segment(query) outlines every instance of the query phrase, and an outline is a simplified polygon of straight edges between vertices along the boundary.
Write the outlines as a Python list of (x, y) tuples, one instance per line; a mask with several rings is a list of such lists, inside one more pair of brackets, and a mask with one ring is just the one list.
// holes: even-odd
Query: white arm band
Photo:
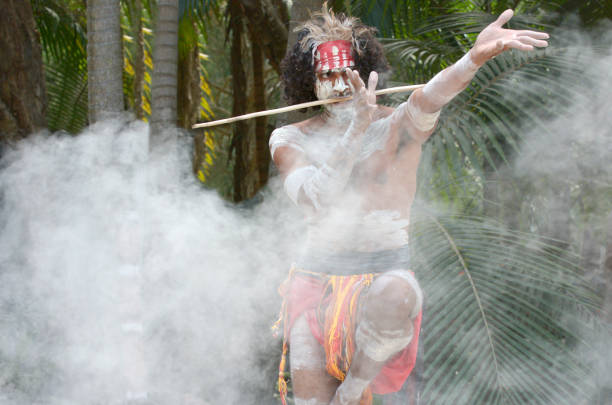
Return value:
[(413, 97), (410, 97), (406, 103), (401, 106), (411, 121), (415, 128), (420, 131), (425, 132), (429, 131), (434, 128), (439, 116), (441, 111), (439, 110), (433, 113), (427, 113), (422, 111), (419, 106), (415, 104)]
[(289, 125), (287, 126), (275, 129), (272, 133), (269, 140), (269, 145), (271, 156), (274, 157), (274, 154), (277, 148), (285, 146), (291, 147), (303, 153), (304, 151), (301, 145), (304, 143), (304, 137), (302, 133), (294, 126)]
[(470, 52), (468, 52), (456, 63), (440, 72), (424, 86), (422, 93), (428, 100), (432, 104), (441, 108), (449, 102), (458, 94), (466, 88), (469, 83), (474, 77), (479, 67), (472, 60)]
[(310, 165), (311, 166), (301, 167), (296, 169), (289, 174), (286, 178), (284, 182), (284, 188), (287, 194), (292, 201), (298, 206), (298, 201), (299, 193), (305, 181), (316, 174), (317, 170), (316, 166)]

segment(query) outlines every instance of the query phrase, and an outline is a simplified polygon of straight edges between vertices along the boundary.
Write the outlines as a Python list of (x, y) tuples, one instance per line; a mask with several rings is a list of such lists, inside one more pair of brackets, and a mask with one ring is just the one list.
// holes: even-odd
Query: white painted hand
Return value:
[(517, 49), (523, 51), (530, 51), (537, 47), (544, 47), (548, 46), (548, 42), (546, 41), (549, 37), (548, 33), (528, 30), (515, 30), (502, 28), (514, 15), (513, 10), (508, 9), (501, 14), (496, 21), (485, 28), (478, 36), (475, 44), (471, 51), (472, 59), (477, 66), (482, 66), (486, 62), (505, 51), (511, 49)]
[(354, 112), (353, 119), (353, 123), (357, 129), (364, 131), (370, 125), (377, 107), (375, 91), (378, 79), (378, 74), (374, 70), (370, 74), (367, 89), (357, 70), (346, 69), (346, 73), (353, 88), (353, 108)]

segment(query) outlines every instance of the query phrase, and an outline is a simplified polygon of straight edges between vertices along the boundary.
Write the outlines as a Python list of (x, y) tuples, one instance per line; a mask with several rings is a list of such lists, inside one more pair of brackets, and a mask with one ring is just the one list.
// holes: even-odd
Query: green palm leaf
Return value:
[(47, 119), (49, 127), (53, 131), (62, 129), (76, 134), (87, 125), (87, 75), (86, 48), (87, 40), (85, 31), (65, 7), (62, 3), (53, 1), (45, 2), (38, 0), (33, 0), (32, 4), (34, 13), (41, 39), (47, 91), (49, 102), (47, 112)]
[(47, 117), (49, 129), (53, 131), (62, 130), (75, 134), (81, 131), (88, 123), (87, 112), (88, 114), (87, 69), (86, 65), (81, 64), (76, 66), (69, 63), (63, 63), (56, 60), (50, 60), (45, 58), (45, 67), (47, 90), (49, 97), (47, 113)]
[[(466, 167), (481, 180), (485, 178), (485, 164), (496, 171), (500, 163), (507, 163), (512, 155), (518, 153), (521, 135), (526, 128), (545, 132), (549, 131), (547, 124), (549, 118), (562, 113), (567, 107), (567, 101), (580, 94), (580, 87), (559, 82), (560, 76), (579, 69), (579, 63), (575, 61), (567, 48), (527, 54), (505, 53), (483, 66), (469, 87), (452, 101), (443, 111), (438, 129), (424, 149), (424, 153), (433, 155), (424, 160), (428, 166), (422, 170), (424, 174), (431, 173), (426, 187), (439, 190), (444, 186), (448, 194), (452, 185), (451, 176), (443, 174), (442, 183), (430, 176), (438, 170), (454, 173), (465, 173)], [(443, 148), (437, 153), (436, 148)]]
[(415, 260), (414, 267), (426, 293), (426, 320), (423, 339), (425, 351), (426, 379), (424, 394), (428, 403), (479, 404), (574, 404), (577, 398), (585, 398), (590, 389), (586, 377), (589, 369), (574, 349), (582, 338), (562, 322), (568, 318), (579, 319), (582, 313), (592, 311), (599, 304), (595, 295), (582, 280), (572, 259), (560, 260), (563, 256), (558, 250), (527, 235), (508, 230), (497, 224), (485, 222), (479, 217), (435, 216), (420, 208), (413, 216), (411, 235)]

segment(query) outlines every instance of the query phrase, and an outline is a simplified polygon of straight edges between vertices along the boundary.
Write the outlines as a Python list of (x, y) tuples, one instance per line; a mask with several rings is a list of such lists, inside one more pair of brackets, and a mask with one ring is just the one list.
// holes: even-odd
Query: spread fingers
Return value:
[(529, 45), (531, 45), (535, 47), (546, 47), (548, 46), (548, 42), (544, 40), (535, 39), (535, 38), (527, 36), (519, 36), (518, 35), (517, 40), (524, 44)]
[(371, 92), (375, 91), (377, 84), (378, 80), (378, 76), (377, 72), (373, 71), (372, 71), (369, 76), (368, 85), (368, 91), (372, 91)]
[(348, 68), (347, 67), (346, 72), (348, 77), (354, 88), (356, 92), (359, 92), (361, 89), (365, 87), (365, 85), (359, 75), (359, 72), (356, 70), (352, 70)]
[(499, 27), (501, 27), (505, 24), (512, 18), (514, 14), (513, 10), (509, 9), (503, 12), (497, 19), (493, 24)]
[(504, 41), (504, 45), (503, 47), (505, 50), (513, 48), (513, 49), (517, 49), (523, 51), (531, 51), (535, 48), (531, 45), (529, 45), (522, 42), (517, 39), (516, 39), (508, 41)]
[(517, 32), (516, 30), (516, 35), (521, 36), (528, 36), (532, 38), (539, 39), (547, 39), (551, 36), (548, 33), (544, 32), (528, 30), (518, 30)]

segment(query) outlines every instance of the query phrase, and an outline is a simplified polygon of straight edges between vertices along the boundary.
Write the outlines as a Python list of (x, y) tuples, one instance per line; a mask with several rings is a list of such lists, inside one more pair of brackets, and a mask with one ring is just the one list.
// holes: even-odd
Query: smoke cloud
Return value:
[[(547, 131), (543, 131), (526, 128), (521, 152), (513, 164), (510, 176), (530, 182), (529, 195), (534, 229), (565, 242), (568, 246), (579, 247), (573, 252), (580, 255), (585, 278), (609, 302), (612, 294), (612, 277), (605, 265), (606, 243), (609, 250), (612, 234), (612, 105), (609, 98), (612, 93), (612, 70), (611, 25), (600, 26), (592, 35), (576, 32), (565, 34), (565, 40), (573, 48), (567, 52), (583, 67), (577, 74), (566, 74), (559, 78), (559, 85), (574, 89), (573, 97), (565, 102), (564, 112), (546, 122)], [(575, 331), (581, 336), (583, 344), (576, 349), (580, 356), (588, 361), (592, 368), (591, 381), (596, 390), (590, 398), (590, 403), (605, 404), (612, 400), (612, 350), (609, 343), (612, 336), (612, 329), (605, 321), (589, 329)], [(600, 315), (605, 319), (605, 311), (612, 313), (612, 307), (605, 308), (605, 303)]]
[(0, 251), (0, 403), (14, 404), (115, 403), (146, 400), (155, 403), (199, 403), (199, 397), (211, 403), (264, 403), (260, 396), (271, 398), (275, 388), (266, 372), (278, 359), (270, 329), (281, 303), (275, 289), (285, 276), (293, 250), (299, 243), (300, 225), (284, 197), (279, 199), (273, 183), (266, 193), (266, 206), (240, 210), (232, 207), (194, 181), (189, 171), (188, 147), (182, 144), (158, 154), (148, 155), (147, 127), (143, 124), (106, 123), (89, 128), (79, 136), (36, 134), (3, 157), (0, 178), (2, 193)]
[[(0, 404), (101, 404), (146, 401), (163, 404), (269, 404), (275, 388), (266, 371), (276, 367), (279, 341), (272, 339), (270, 329), (281, 303), (276, 291), (305, 235), (301, 217), (280, 190), (280, 179), (274, 178), (265, 193), (265, 203), (250, 209), (231, 206), (196, 182), (189, 172), (189, 149), (184, 141), (162, 153), (149, 154), (146, 124), (114, 122), (95, 125), (76, 137), (60, 134), (35, 134), (1, 157), (0, 168)], [(612, 110), (610, 106), (612, 59), (609, 53), (589, 52), (590, 43), (585, 43), (584, 67), (594, 84), (589, 93), (568, 102), (567, 114), (549, 121), (547, 133), (525, 131), (525, 144), (513, 167), (513, 176), (530, 177), (536, 185), (543, 179), (563, 179), (579, 189), (588, 183), (609, 191), (612, 167), (609, 162), (612, 151)], [(592, 358), (599, 376), (610, 376), (612, 352), (603, 337), (583, 350), (586, 357)], [(563, 210), (555, 210), (555, 189), (542, 191), (542, 215)], [(612, 386), (611, 381), (598, 381), (598, 386)]]

